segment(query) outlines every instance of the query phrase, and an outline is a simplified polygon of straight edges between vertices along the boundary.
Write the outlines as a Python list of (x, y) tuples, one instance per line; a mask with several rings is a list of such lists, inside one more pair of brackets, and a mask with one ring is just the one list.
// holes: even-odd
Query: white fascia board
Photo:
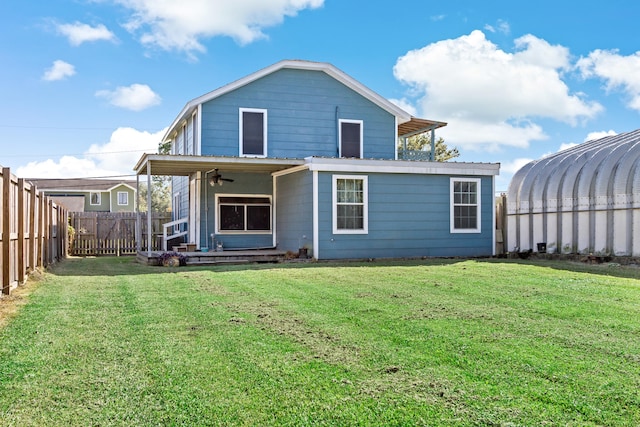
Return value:
[(126, 183), (120, 183), (113, 186), (106, 190), (110, 192), (119, 187), (123, 187), (121, 186), (127, 187), (133, 191), (135, 192), (136, 190), (135, 188), (131, 186)]
[(445, 175), (494, 176), (499, 174), (500, 163), (498, 163), (426, 162), (409, 161), (387, 160), (368, 160), (346, 159), (320, 158), (308, 157), (305, 160), (310, 171), (331, 172), (381, 173), (416, 174)]

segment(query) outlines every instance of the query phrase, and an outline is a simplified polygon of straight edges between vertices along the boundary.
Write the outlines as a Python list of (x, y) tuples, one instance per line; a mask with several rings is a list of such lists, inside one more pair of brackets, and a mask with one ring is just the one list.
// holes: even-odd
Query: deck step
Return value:
[(245, 264), (251, 262), (246, 259), (221, 259), (217, 260), (210, 258), (212, 259), (199, 259), (197, 260), (187, 259), (187, 265), (209, 265), (230, 264)]

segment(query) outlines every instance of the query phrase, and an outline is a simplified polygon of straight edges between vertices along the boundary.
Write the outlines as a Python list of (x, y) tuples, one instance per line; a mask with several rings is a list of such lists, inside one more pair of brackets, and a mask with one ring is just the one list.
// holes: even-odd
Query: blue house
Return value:
[(487, 256), (495, 253), (494, 177), (499, 173), (499, 164), (403, 160), (408, 154), (398, 149), (398, 141), (413, 135), (434, 131), (447, 123), (416, 118), (330, 64), (286, 59), (188, 102), (169, 128), (162, 142), (171, 142), (171, 155), (145, 154), (134, 168), (139, 176), (172, 175), (174, 231), (201, 250), (208, 250), (220, 244), (225, 250), (269, 248), (297, 252), (302, 249), (315, 259), (380, 258), (458, 256)]

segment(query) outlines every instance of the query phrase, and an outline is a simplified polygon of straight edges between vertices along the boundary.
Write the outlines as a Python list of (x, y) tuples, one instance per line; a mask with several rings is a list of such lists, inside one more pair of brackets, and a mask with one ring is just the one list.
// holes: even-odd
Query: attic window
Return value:
[(362, 158), (362, 142), (363, 128), (361, 120), (340, 120), (340, 157), (347, 158)]
[(267, 149), (267, 110), (259, 109), (254, 109), (240, 108), (240, 156), (253, 157), (266, 157)]

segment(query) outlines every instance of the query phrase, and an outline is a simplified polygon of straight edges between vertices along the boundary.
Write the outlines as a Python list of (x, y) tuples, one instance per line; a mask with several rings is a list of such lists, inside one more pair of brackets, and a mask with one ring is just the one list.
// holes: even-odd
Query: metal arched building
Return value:
[(624, 256), (640, 256), (640, 129), (634, 131), (587, 142), (527, 164), (515, 174), (509, 186), (507, 197), (507, 251), (541, 251), (545, 248), (548, 253), (571, 253)]

